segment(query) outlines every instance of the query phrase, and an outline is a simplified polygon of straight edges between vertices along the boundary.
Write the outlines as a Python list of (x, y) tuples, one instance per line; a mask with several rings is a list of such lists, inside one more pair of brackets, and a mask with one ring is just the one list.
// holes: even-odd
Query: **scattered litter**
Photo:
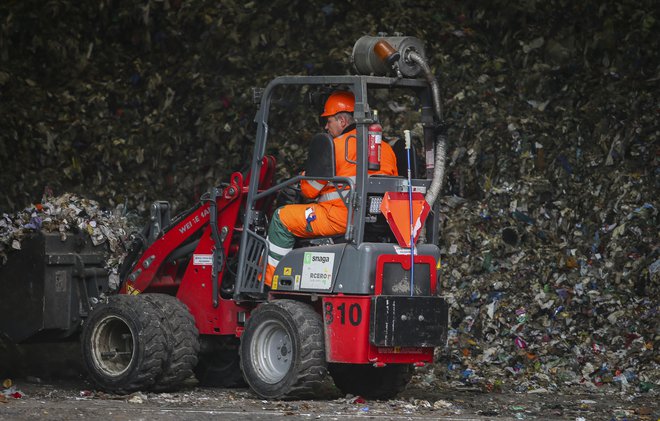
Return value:
[(447, 409), (452, 407), (453, 405), (451, 402), (443, 400), (438, 400), (433, 403), (433, 408), (436, 409)]
[(127, 401), (131, 403), (142, 404), (146, 402), (148, 400), (147, 395), (141, 392), (136, 392), (128, 396)]
[(79, 396), (83, 398), (92, 397), (94, 396), (94, 393), (92, 391), (88, 390), (81, 390), (79, 394)]

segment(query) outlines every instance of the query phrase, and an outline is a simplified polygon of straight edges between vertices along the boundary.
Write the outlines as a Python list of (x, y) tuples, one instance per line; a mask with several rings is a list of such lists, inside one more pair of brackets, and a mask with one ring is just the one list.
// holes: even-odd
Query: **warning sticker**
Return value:
[(396, 254), (401, 255), (410, 255), (411, 249), (397, 246), (394, 246)]
[(323, 253), (305, 252), (304, 256), (301, 283), (300, 286), (305, 289), (330, 289), (332, 284), (332, 280), (334, 261), (334, 253)]
[(129, 283), (126, 283), (126, 288), (127, 294), (132, 295), (138, 295), (140, 292), (140, 290), (136, 289), (134, 286)]
[(194, 254), (193, 257), (193, 265), (212, 265), (213, 263), (213, 255), (211, 254)]

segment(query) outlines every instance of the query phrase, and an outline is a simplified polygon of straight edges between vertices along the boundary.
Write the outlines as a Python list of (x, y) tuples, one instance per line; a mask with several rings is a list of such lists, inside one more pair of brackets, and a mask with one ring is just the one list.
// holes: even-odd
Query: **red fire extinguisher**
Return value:
[[(377, 121), (368, 126), (368, 170), (380, 170), (381, 154), (382, 132), (382, 127)], [(374, 109), (374, 115), (376, 121), (377, 115)]]

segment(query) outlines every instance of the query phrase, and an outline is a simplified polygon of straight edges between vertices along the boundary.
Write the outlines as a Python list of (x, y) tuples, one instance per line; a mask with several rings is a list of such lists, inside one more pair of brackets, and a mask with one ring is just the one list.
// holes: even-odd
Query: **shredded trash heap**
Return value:
[[(547, 392), (579, 387), (602, 392), (657, 393), (660, 380), (658, 197), (660, 169), (658, 9), (654, 2), (501, 1), (439, 5), (434, 1), (398, 2), (376, 13), (364, 2), (273, 1), (263, 5), (258, 2), (169, 0), (132, 3), (108, 1), (75, 3), (63, 0), (43, 5), (35, 1), (7, 2), (0, 7), (0, 165), (0, 264), (19, 248), (21, 237), (38, 228), (71, 236), (83, 233), (109, 246), (108, 271), (116, 270), (135, 224), (124, 213), (130, 209), (143, 214), (153, 199), (167, 199), (180, 209), (190, 206), (205, 191), (248, 163), (254, 127), (251, 87), (262, 87), (276, 75), (346, 73), (352, 43), (364, 33), (399, 32), (425, 40), (430, 62), (441, 83), (450, 144), (442, 203), (442, 285), (452, 304), (449, 343), (435, 367), (418, 378), (433, 387), (468, 387), (494, 391)], [(297, 143), (274, 150), (284, 167), (300, 155)], [(45, 188), (55, 191), (39, 200)]]

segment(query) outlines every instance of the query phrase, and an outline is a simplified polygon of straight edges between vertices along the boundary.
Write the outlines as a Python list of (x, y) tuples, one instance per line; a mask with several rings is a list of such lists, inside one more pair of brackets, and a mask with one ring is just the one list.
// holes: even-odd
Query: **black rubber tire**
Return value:
[(237, 348), (233, 350), (221, 350), (211, 354), (206, 354), (200, 355), (198, 364), (195, 368), (195, 374), (200, 386), (211, 387), (234, 388), (243, 388), (248, 386), (244, 379), (240, 366), (240, 360)]
[(328, 368), (336, 386), (345, 394), (358, 395), (370, 399), (391, 399), (403, 391), (412, 378), (413, 370), (411, 365), (405, 364), (391, 364), (384, 367), (375, 367), (369, 364), (330, 364)]
[(193, 370), (198, 362), (198, 353), (200, 348), (198, 331), (194, 319), (187, 306), (175, 297), (170, 295), (149, 293), (141, 296), (152, 305), (158, 314), (163, 335), (166, 340), (167, 357), (163, 367), (163, 371), (154, 384), (151, 389), (159, 392), (176, 390), (185, 380), (193, 376)]
[(240, 352), (241, 367), (245, 379), (254, 392), (262, 398), (271, 399), (293, 399), (314, 397), (322, 385), (322, 381), (327, 373), (324, 344), (324, 331), (321, 317), (310, 305), (292, 300), (276, 300), (259, 306), (252, 313), (246, 324), (244, 332), (241, 337)]
[(84, 323), (81, 342), (83, 361), (91, 380), (98, 388), (110, 392), (122, 394), (149, 389), (161, 374), (167, 355), (165, 339), (162, 333), (159, 316), (151, 304), (140, 296), (118, 295), (109, 297), (107, 301), (96, 306)]

